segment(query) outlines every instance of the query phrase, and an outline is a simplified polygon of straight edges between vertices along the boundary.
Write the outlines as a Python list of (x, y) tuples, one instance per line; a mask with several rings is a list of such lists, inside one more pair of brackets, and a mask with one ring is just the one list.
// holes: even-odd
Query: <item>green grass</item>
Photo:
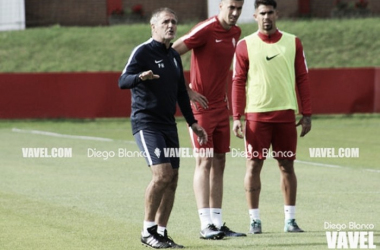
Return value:
[[(107, 160), (87, 157), (88, 149), (117, 152), (121, 147), (134, 152), (138, 147), (133, 143), (129, 119), (98, 119), (94, 120), (0, 120), (0, 248), (8, 250), (41, 249), (144, 249), (139, 243), (139, 234), (142, 226), (144, 191), (150, 179), (150, 172), (142, 158), (129, 158), (115, 157)], [(279, 172), (274, 161), (268, 158), (262, 173), (263, 190), (260, 203), (264, 234), (220, 241), (203, 241), (198, 239), (199, 224), (192, 186), (194, 158), (182, 158), (179, 183), (175, 204), (168, 228), (171, 236), (189, 249), (326, 249), (327, 245), (325, 234), (324, 222), (375, 224), (375, 244), (380, 247), (380, 203), (379, 164), (380, 140), (379, 135), (380, 115), (368, 115), (330, 116), (313, 116), (313, 130), (304, 138), (299, 138), (296, 168), (299, 184), (297, 215), (298, 222), (307, 232), (303, 234), (282, 234), (283, 204), (279, 186)], [(0, 32), (0, 72), (56, 72), (79, 71), (121, 71), (130, 53), (135, 46), (149, 38), (149, 26), (145, 24), (124, 26), (98, 27), (53, 27), (28, 29), (24, 31)], [(354, 67), (372, 67), (380, 64), (380, 45), (380, 18), (343, 20), (280, 20), (277, 25), (281, 30), (296, 34), (302, 39), (306, 54), (309, 68)], [(228, 154), (225, 177), (224, 200), (224, 219), (232, 229), (244, 232), (248, 231), (248, 215), (243, 186), (244, 158), (232, 156)], [(22, 147), (67, 147), (73, 149), (73, 157), (64, 159), (42, 158), (22, 158)], [(308, 151), (310, 147), (342, 148), (360, 148), (360, 158), (311, 158)], [(111, 138), (111, 142), (62, 138), (28, 133), (32, 130), (47, 131), (63, 134)], [(179, 118), (180, 143), (184, 147), (190, 147), (186, 124)], [(256, 24), (242, 24), (243, 37), (257, 30)], [(243, 149), (243, 141), (232, 136), (231, 148)], [(178, 26), (178, 37), (186, 33), (194, 24), (187, 24)], [(183, 57), (185, 69), (189, 69), (189, 53)], [(11, 128), (20, 129), (26, 133), (14, 132)]]
[[(137, 24), (133, 25), (127, 25), (103, 27), (65, 27), (55, 26), (44, 28), (33, 28), (22, 31), (0, 32), (0, 58), (2, 58), (0, 72), (55, 72), (88, 71), (122, 71), (127, 60), (133, 48), (150, 37), (150, 28), (148, 24)], [(380, 18), (368, 18), (364, 19), (343, 19), (325, 20), (321, 19), (301, 20), (279, 20), (278, 25), (279, 29), (296, 35), (301, 38), (304, 46), (309, 68), (367, 67), (380, 66), (380, 55)], [(243, 37), (257, 30), (257, 25), (254, 23), (241, 25)], [(195, 24), (183, 24), (178, 27), (178, 38), (187, 32)], [(189, 70), (190, 52), (183, 57), (184, 68)]]
[[(0, 249), (12, 250), (37, 249), (144, 249), (138, 241), (143, 219), (143, 198), (145, 189), (150, 179), (150, 172), (144, 159), (115, 157), (107, 160), (87, 157), (88, 148), (116, 152), (120, 147), (133, 151), (137, 150), (131, 134), (129, 119), (97, 119), (93, 120), (6, 120), (0, 121), (0, 227)], [(380, 140), (378, 130), (380, 123), (380, 115), (353, 115), (349, 116), (314, 116), (312, 131), (304, 138), (299, 139), (297, 158), (296, 169), (299, 184), (297, 214), (298, 223), (308, 232), (301, 234), (286, 234), (282, 232), (283, 222), (283, 203), (279, 185), (279, 171), (272, 159), (266, 160), (262, 175), (262, 193), (260, 203), (264, 234), (219, 241), (203, 241), (198, 238), (199, 224), (192, 186), (194, 158), (182, 158), (179, 183), (174, 207), (168, 229), (174, 240), (190, 249), (214, 250), (219, 249), (327, 249), (324, 222), (375, 224), (375, 244), (380, 247), (380, 219), (378, 215), (380, 208), (380, 170), (379, 163)], [(223, 215), (224, 219), (231, 228), (243, 232), (247, 232), (249, 221), (243, 186), (244, 168), (244, 158), (232, 156), (228, 154), (225, 177)], [(360, 158), (309, 158), (308, 147), (360, 147)], [(22, 158), (22, 147), (70, 147), (73, 151), (73, 157), (64, 159), (44, 158)], [(81, 135), (114, 139), (109, 142), (56, 137), (27, 133), (32, 130), (46, 131), (70, 135)], [(178, 119), (181, 147), (190, 147), (187, 129), (183, 119)], [(231, 147), (243, 149), (243, 141), (232, 136)], [(20, 129), (26, 133), (14, 132), (13, 128)], [(320, 163), (325, 165), (312, 165), (308, 162)], [(327, 165), (338, 165), (342, 168), (334, 168)]]

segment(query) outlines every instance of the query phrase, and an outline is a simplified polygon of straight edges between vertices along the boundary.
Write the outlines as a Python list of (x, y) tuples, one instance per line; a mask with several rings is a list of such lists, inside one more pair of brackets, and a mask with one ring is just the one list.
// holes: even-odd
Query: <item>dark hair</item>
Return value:
[(175, 19), (177, 19), (177, 15), (176, 15), (175, 11), (172, 10), (172, 9), (165, 7), (161, 8), (160, 8), (153, 11), (151, 16), (150, 23), (152, 24), (156, 22), (159, 16), (162, 12), (172, 13), (175, 17)]
[(256, 0), (255, 3), (255, 9), (257, 9), (260, 5), (273, 6), (274, 10), (275, 8), (276, 10), (277, 4), (275, 0)]

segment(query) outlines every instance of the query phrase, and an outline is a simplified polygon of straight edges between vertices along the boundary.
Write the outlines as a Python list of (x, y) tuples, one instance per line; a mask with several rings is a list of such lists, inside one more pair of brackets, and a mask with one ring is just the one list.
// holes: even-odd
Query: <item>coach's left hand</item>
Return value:
[(310, 132), (311, 128), (311, 117), (309, 116), (303, 116), (300, 120), (296, 125), (297, 126), (301, 125), (302, 126), (302, 130), (300, 136), (303, 137), (309, 132)]
[(198, 139), (197, 139), (200, 145), (206, 144), (208, 140), (206, 131), (197, 123), (193, 123), (191, 126), (191, 128), (193, 131), (198, 137)]
[(139, 77), (142, 81), (151, 80), (157, 79), (161, 77), (160, 76), (156, 74), (154, 74), (152, 70), (147, 70), (149, 71), (145, 71), (140, 74)]

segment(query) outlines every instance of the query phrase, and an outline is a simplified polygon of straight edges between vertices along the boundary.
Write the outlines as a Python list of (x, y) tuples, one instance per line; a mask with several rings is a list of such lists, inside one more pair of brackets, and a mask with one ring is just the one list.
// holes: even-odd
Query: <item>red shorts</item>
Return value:
[[(283, 159), (294, 160), (295, 158), (297, 142), (297, 133), (295, 123), (275, 123), (252, 121), (247, 120), (245, 127), (245, 146), (246, 154), (248, 159), (266, 159), (267, 157), (271, 157), (277, 159)], [(271, 145), (273, 150), (269, 150)]]
[(229, 111), (226, 107), (222, 107), (224, 108), (202, 111), (202, 113), (194, 114), (195, 119), (199, 122), (197, 123), (204, 128), (208, 136), (208, 142), (200, 146), (195, 135), (190, 128), (190, 137), (194, 148), (197, 149), (204, 148), (213, 149), (213, 153), (226, 153), (230, 151), (230, 126)]

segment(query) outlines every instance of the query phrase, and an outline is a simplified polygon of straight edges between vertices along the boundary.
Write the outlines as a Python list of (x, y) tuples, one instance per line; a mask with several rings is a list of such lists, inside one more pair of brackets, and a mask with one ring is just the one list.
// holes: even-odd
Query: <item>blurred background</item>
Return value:
[[(180, 18), (180, 22), (196, 22), (204, 19), (217, 13), (219, 0), (144, 0), (64, 0), (0, 0), (0, 30), (24, 29), (31, 27), (36, 27), (54, 25), (58, 24), (62, 26), (89, 26), (110, 25), (123, 22), (126, 23), (137, 22), (146, 20), (154, 9), (164, 6), (174, 9)], [(378, 16), (380, 13), (380, 0), (279, 0), (278, 8), (281, 18), (332, 18), (355, 17), (363, 17)], [(242, 15), (240, 18), (240, 23), (247, 22), (253, 22), (252, 14), (254, 9), (254, 0), (246, 0)]]

